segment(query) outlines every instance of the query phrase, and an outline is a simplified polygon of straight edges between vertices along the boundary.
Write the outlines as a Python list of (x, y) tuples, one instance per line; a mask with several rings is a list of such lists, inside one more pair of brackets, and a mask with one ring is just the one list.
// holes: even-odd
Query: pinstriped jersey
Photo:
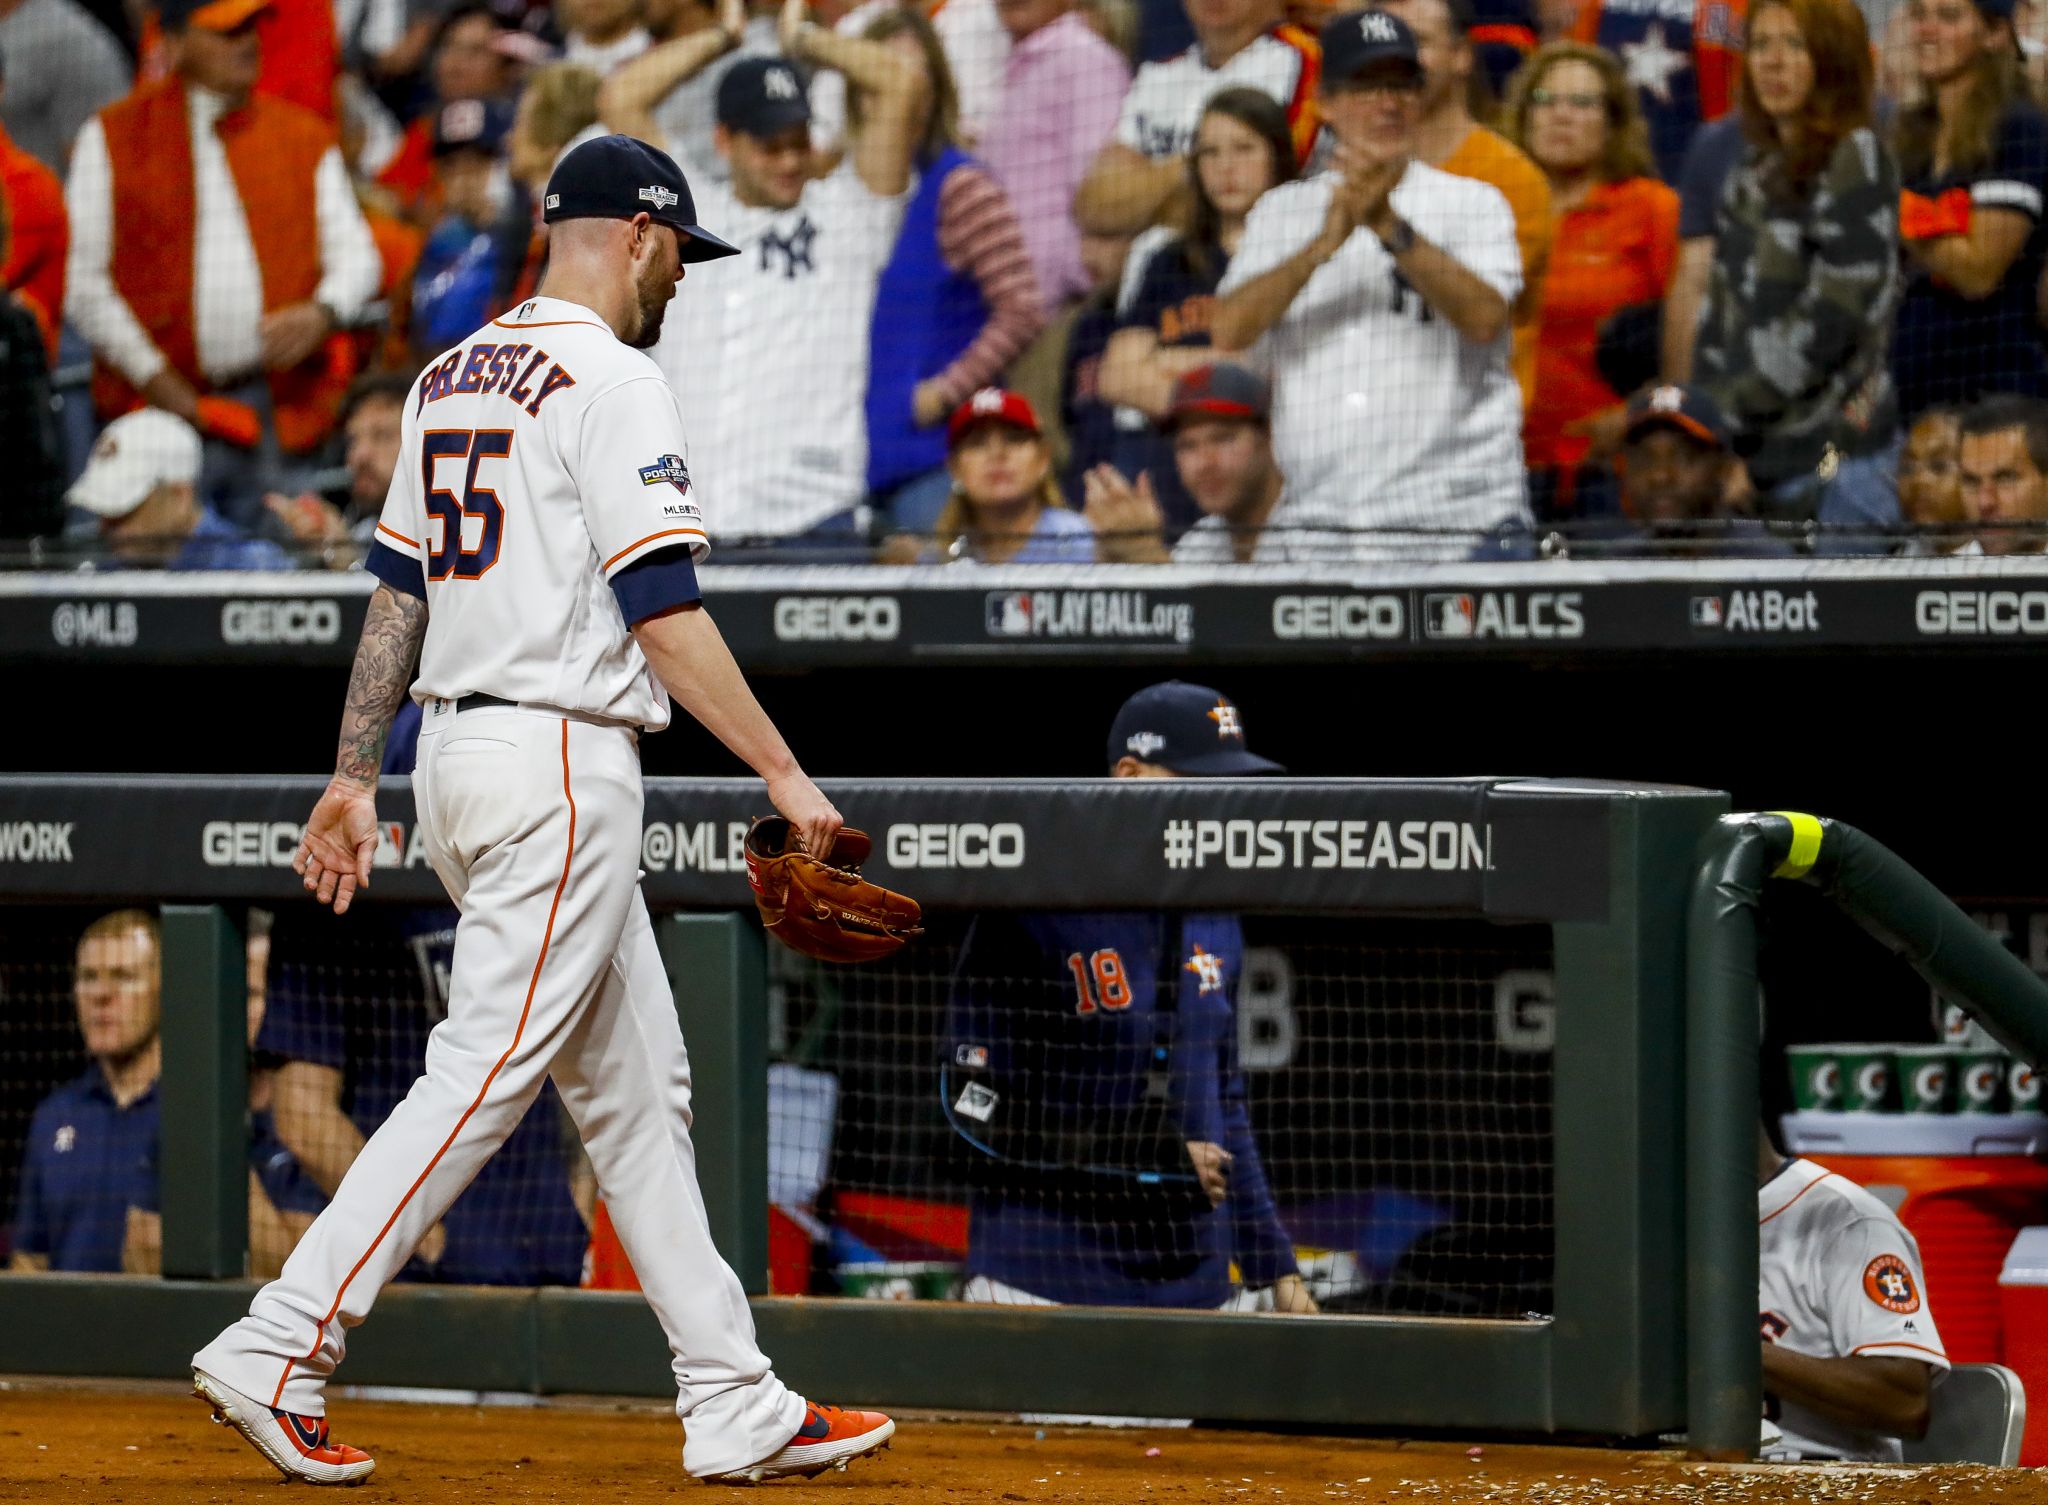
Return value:
[(660, 729), (669, 721), (669, 702), (633, 638), (612, 582), (628, 567), (668, 550), (687, 550), (693, 564), (709, 553), (705, 529), (686, 463), (687, 450), (677, 400), (650, 357), (621, 343), (597, 313), (565, 300), (535, 297), (482, 329), (426, 368), (408, 402), (397, 469), (376, 531), (379, 543), (420, 565), (429, 615), (414, 699), (482, 693)]
[[(1919, 1360), (1941, 1373), (1950, 1367), (1931, 1312), (1917, 1243), (1889, 1207), (1859, 1185), (1810, 1161), (1794, 1158), (1760, 1189), (1760, 1317), (1763, 1340), (1811, 1357), (1889, 1356)], [(1777, 1416), (1787, 1451), (1802, 1457), (1896, 1462), (1901, 1459), (1900, 1441), (1840, 1423), (1787, 1400)]]

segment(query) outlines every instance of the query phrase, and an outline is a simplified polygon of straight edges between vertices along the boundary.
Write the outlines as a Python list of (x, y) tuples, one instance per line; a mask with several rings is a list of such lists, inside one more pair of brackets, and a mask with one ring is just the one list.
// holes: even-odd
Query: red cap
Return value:
[(970, 428), (989, 422), (1005, 423), (1037, 436), (1041, 431), (1035, 411), (1029, 401), (1017, 392), (988, 386), (979, 390), (956, 408), (949, 420), (947, 428), (948, 449), (955, 447)]

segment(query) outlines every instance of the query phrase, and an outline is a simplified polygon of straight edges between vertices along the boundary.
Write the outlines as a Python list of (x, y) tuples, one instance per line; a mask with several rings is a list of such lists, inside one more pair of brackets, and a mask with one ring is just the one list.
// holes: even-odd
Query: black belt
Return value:
[(517, 708), (517, 703), (481, 692), (468, 694), (456, 700), (455, 708), (458, 713), (483, 708)]

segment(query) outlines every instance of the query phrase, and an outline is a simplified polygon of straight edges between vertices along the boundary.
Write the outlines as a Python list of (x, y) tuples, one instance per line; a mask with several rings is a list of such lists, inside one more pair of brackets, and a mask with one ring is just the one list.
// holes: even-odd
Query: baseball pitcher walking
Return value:
[(551, 264), (538, 295), (452, 349), (421, 376), (405, 417), (402, 454), (367, 566), (378, 576), (348, 690), (336, 774), (315, 808), (293, 864), (317, 899), (342, 914), (371, 875), (379, 751), (408, 685), (425, 712), (414, 786), (420, 837), (459, 909), (447, 1019), (430, 1036), (423, 1076), (366, 1145), (330, 1203), (247, 1314), (193, 1358), (197, 1392), (288, 1478), (346, 1485), (369, 1475), (374, 1459), (329, 1437), (323, 1391), (353, 1327), (552, 1077), (584, 1141), (621, 1239), (671, 1345), (688, 1474), (731, 1483), (815, 1473), (884, 1447), (895, 1429), (888, 1417), (807, 1403), (779, 1382), (759, 1347), (742, 1287), (713, 1247), (695, 1174), (687, 1055), (637, 877), (643, 807), (637, 736), (668, 724), (670, 696), (764, 778), (772, 804), (824, 855), (842, 824), (754, 698), (701, 601), (694, 570), (709, 548), (688, 475), (680, 410), (649, 355), (686, 266), (735, 253), (696, 223), (690, 187), (667, 155), (619, 135), (582, 144), (560, 162), (545, 192)]

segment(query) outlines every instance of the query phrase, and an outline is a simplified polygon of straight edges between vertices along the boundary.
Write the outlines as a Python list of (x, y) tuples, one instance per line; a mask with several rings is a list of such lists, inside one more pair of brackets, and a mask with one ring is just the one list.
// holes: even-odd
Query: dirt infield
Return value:
[[(1685, 1502), (1689, 1505), (1772, 1505), (1795, 1501), (2048, 1503), (2048, 1473), (1970, 1468), (1902, 1469), (1726, 1468), (1689, 1464), (1671, 1454), (1487, 1445), (1472, 1457), (1464, 1445), (1283, 1437), (1219, 1431), (1133, 1431), (925, 1419), (905, 1421), (890, 1453), (814, 1483), (781, 1483), (739, 1498), (817, 1505), (827, 1502), (1114, 1502), (1177, 1501), (1526, 1502), (1530, 1505), (1588, 1505), (1597, 1501)], [(336, 1400), (336, 1432), (378, 1456), (378, 1472), (349, 1502), (368, 1505), (379, 1496), (412, 1505), (483, 1501), (498, 1505), (710, 1499), (679, 1472), (679, 1431), (668, 1414), (649, 1405), (551, 1404), (541, 1408), (395, 1405)], [(278, 1483), (276, 1473), (228, 1430), (211, 1426), (198, 1403), (164, 1386), (56, 1388), (17, 1380), (0, 1391), (0, 1501), (90, 1501), (111, 1505), (261, 1500)]]

